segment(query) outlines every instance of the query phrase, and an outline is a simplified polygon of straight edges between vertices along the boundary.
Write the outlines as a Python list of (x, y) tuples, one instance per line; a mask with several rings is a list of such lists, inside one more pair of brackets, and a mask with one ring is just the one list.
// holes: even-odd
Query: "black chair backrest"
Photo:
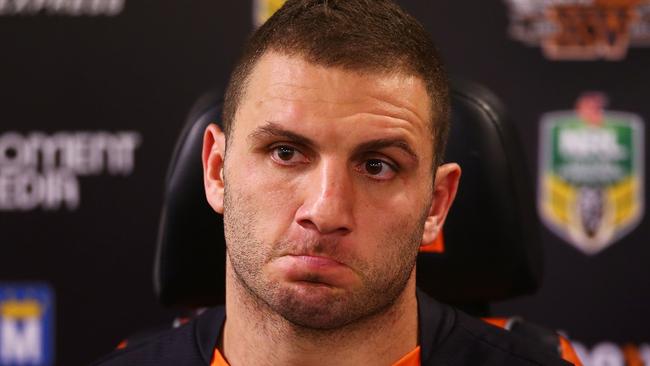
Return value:
[(445, 157), (446, 161), (460, 163), (462, 175), (458, 193), (443, 229), (445, 245), (445, 251), (442, 255), (423, 253), (419, 254), (417, 282), (418, 286), (441, 301), (459, 306), (478, 305), (534, 292), (540, 285), (543, 265), (539, 222), (535, 213), (534, 195), (519, 138), (500, 101), (488, 90), (476, 84), (456, 80), (452, 85), (452, 125)]
[[(459, 191), (444, 228), (444, 253), (421, 253), (418, 259), (417, 282), (419, 287), (441, 301), (461, 306), (486, 303), (532, 292), (539, 286), (542, 272), (542, 257), (538, 223), (534, 209), (534, 198), (519, 141), (497, 98), (484, 88), (474, 84), (455, 80), (452, 84), (452, 126), (445, 160), (459, 163), (463, 170)], [(170, 306), (197, 307), (223, 304), (225, 299), (225, 244), (222, 218), (209, 207), (204, 196), (201, 160), (202, 136), (206, 126), (221, 119), (221, 94), (211, 92), (199, 100), (192, 109), (174, 152), (167, 176), (164, 203), (160, 224), (153, 285), (162, 304)]]

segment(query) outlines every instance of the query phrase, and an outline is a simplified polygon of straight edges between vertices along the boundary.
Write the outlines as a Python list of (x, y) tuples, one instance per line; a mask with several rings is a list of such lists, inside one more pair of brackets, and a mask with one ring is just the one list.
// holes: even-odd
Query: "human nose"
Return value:
[(343, 164), (339, 164), (335, 161), (322, 161), (318, 168), (313, 171), (303, 191), (304, 195), (304, 200), (302, 205), (296, 213), (296, 220), (298, 224), (307, 229), (316, 230), (321, 234), (332, 234), (345, 235), (353, 230), (353, 215), (354, 189), (349, 173)]

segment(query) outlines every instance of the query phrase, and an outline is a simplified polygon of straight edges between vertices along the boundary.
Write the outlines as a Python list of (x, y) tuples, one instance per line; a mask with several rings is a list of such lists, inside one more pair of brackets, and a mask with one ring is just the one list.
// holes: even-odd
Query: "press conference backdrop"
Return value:
[[(0, 289), (0, 365), (83, 365), (110, 351), (126, 335), (169, 322), (176, 312), (158, 306), (151, 285), (152, 265), (165, 169), (185, 116), (194, 100), (208, 89), (224, 83), (247, 35), (281, 1), (63, 0), (0, 0)], [(650, 365), (650, 236), (646, 210), (647, 122), (650, 118), (650, 3), (646, 0), (542, 0), (429, 1), (401, 0), (401, 4), (424, 24), (439, 46), (451, 72), (486, 85), (504, 100), (517, 126), (536, 187), (546, 261), (544, 283), (538, 294), (494, 305), (496, 314), (516, 314), (569, 334), (586, 365)]]

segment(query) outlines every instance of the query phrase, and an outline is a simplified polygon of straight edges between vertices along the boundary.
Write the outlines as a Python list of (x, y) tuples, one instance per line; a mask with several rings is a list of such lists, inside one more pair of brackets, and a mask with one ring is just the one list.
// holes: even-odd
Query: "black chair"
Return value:
[(203, 188), (203, 174), (201, 157), (203, 134), (208, 123), (221, 121), (222, 92), (209, 92), (201, 97), (191, 109), (183, 129), (177, 141), (167, 173), (164, 201), (160, 222), (154, 268), (154, 289), (162, 305), (192, 308), (212, 306), (225, 303), (225, 247), (222, 217), (214, 212), (207, 202)]
[(459, 307), (471, 314), (481, 316), (489, 315), (488, 303), (532, 293), (540, 286), (543, 266), (539, 224), (534, 207), (534, 196), (519, 139), (500, 101), (488, 90), (478, 85), (466, 82), (454, 81), (452, 85), (452, 125), (445, 157), (446, 161), (459, 163), (463, 172), (458, 193), (443, 229), (445, 246), (443, 254), (421, 252), (418, 261), (417, 285), (439, 300)]

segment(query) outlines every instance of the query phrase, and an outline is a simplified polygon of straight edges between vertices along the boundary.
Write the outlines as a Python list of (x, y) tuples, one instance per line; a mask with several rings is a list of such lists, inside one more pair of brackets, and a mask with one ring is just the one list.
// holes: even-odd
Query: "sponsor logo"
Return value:
[(253, 23), (255, 27), (259, 27), (275, 13), (287, 0), (253, 0)]
[(622, 346), (609, 342), (601, 342), (589, 348), (579, 342), (573, 341), (572, 345), (584, 366), (631, 366), (650, 365), (650, 345), (645, 343), (640, 345), (628, 344)]
[(41, 366), (52, 365), (54, 360), (54, 328), (53, 295), (49, 287), (45, 285), (0, 285), (0, 366)]
[(538, 184), (538, 206), (542, 220), (557, 235), (587, 254), (595, 254), (610, 245), (636, 227), (642, 217), (644, 209), (643, 162), (644, 157), (643, 140), (643, 124), (641, 118), (635, 114), (624, 112), (605, 111), (606, 97), (600, 93), (587, 93), (578, 99), (575, 110), (548, 113), (542, 116)]
[(121, 13), (125, 6), (125, 0), (0, 0), (0, 15), (37, 15), (42, 13), (52, 15), (83, 16), (115, 16)]
[(541, 47), (544, 55), (551, 60), (620, 60), (624, 58), (629, 47), (650, 47), (650, 0), (506, 0), (510, 10), (510, 36), (530, 46)]
[(132, 173), (135, 163), (135, 151), (141, 142), (140, 134), (133, 131), (126, 131), (113, 133), (101, 131), (93, 132), (76, 131), (72, 132), (63, 131), (51, 134), (36, 131), (25, 134), (10, 132), (0, 134), (0, 211), (29, 211), (39, 208), (49, 211), (58, 210), (65, 207), (69, 210), (75, 210), (80, 206), (81, 198), (79, 177), (105, 174), (127, 176)]

